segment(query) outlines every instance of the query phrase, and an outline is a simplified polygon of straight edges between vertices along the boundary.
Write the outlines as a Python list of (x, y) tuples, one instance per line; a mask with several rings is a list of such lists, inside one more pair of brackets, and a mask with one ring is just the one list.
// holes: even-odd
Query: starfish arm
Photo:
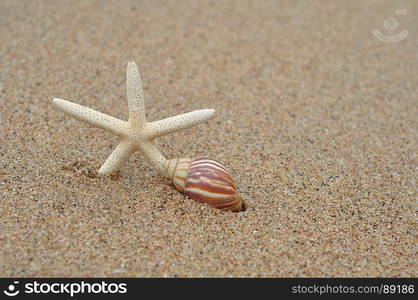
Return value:
[(114, 150), (101, 167), (98, 171), (100, 175), (106, 175), (114, 172), (118, 170), (121, 165), (127, 160), (129, 156), (135, 149), (133, 143), (127, 140), (123, 140)]
[(204, 109), (202, 110), (198, 110), (176, 116), (167, 118), (162, 120), (152, 122), (147, 124), (147, 128), (146, 130), (148, 137), (155, 138), (174, 132), (187, 128), (194, 126), (207, 120), (211, 118), (214, 114), (215, 110), (211, 109)]
[(84, 121), (92, 125), (103, 129), (109, 132), (120, 136), (124, 134), (125, 130), (127, 127), (127, 122), (118, 119), (89, 108), (58, 98), (54, 98), (53, 103), (60, 109), (64, 112), (72, 116), (77, 119)]
[(133, 126), (141, 128), (145, 125), (146, 121), (145, 114), (144, 97), (141, 79), (137, 65), (133, 62), (129, 62), (127, 68), (127, 75), (126, 84), (127, 96), (129, 111), (129, 121)]
[(144, 142), (139, 145), (139, 148), (142, 152), (147, 158), (150, 162), (157, 170), (160, 173), (165, 175), (164, 169), (163, 167), (166, 160), (164, 156), (160, 152), (155, 144), (151, 142)]

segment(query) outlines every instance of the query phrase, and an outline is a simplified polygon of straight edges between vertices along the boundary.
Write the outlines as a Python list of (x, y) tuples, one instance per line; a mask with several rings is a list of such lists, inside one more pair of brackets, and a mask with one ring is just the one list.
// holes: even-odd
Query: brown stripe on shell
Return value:
[(199, 202), (206, 203), (210, 204), (210, 205), (218, 207), (227, 206), (231, 203), (234, 203), (236, 198), (235, 196), (225, 195), (225, 198), (216, 198), (202, 194), (199, 190), (194, 189), (192, 190), (187, 190), (185, 193), (191, 198)]
[(230, 174), (226, 170), (226, 168), (216, 161), (206, 158), (196, 158), (191, 161), (189, 172), (186, 181), (184, 192), (186, 195), (195, 200), (223, 210), (240, 211), (242, 208), (242, 204), (241, 199), (238, 198), (235, 185)]
[(239, 198), (239, 200), (235, 201), (235, 205), (231, 207), (227, 208), (230, 210), (234, 212), (238, 212), (243, 210), (244, 209), (243, 206), (242, 202)]
[(220, 197), (220, 198), (213, 197), (208, 195), (202, 194), (200, 190), (196, 189), (189, 189), (185, 190), (185, 192), (186, 196), (187, 195), (191, 198), (199, 202), (207, 203), (216, 207), (221, 206), (226, 204), (227, 205), (232, 202), (235, 202), (235, 195), (225, 195), (225, 198)]
[(233, 184), (233, 180), (231, 176), (227, 173), (218, 169), (205, 167), (195, 167), (190, 169), (191, 176), (207, 177), (216, 180), (227, 181)]
[(191, 166), (193, 166), (197, 164), (201, 164), (199, 165), (206, 164), (211, 164), (218, 167), (223, 169), (226, 173), (227, 172), (229, 171), (219, 162), (215, 160), (207, 158), (196, 158), (192, 160)]
[(193, 160), (190, 166), (189, 176), (192, 178), (195, 176), (196, 177), (207, 177), (211, 179), (217, 179), (223, 181), (227, 181), (231, 183), (231, 186), (235, 188), (232, 177), (225, 169), (226, 168), (220, 169), (215, 166), (206, 163), (200, 164), (194, 164), (195, 161)]
[(215, 170), (190, 170), (189, 172), (188, 179), (189, 179), (194, 182), (201, 180), (205, 177), (205, 180), (213, 182), (215, 184), (219, 184), (223, 185), (228, 186), (233, 189), (237, 188), (236, 187), (231, 178)]
[(196, 188), (205, 191), (209, 192), (214, 193), (229, 195), (233, 195), (235, 194), (235, 190), (231, 187), (227, 185), (219, 184), (212, 181), (205, 181), (201, 180), (194, 182), (190, 180), (190, 177), (188, 180), (188, 188)]
[(207, 197), (197, 192), (186, 190), (185, 193), (188, 196), (192, 199), (201, 203), (205, 203), (209, 205), (217, 208), (223, 210), (230, 210), (234, 212), (241, 211), (242, 209), (242, 203), (240, 199), (235, 195), (234, 197), (231, 197), (222, 201), (214, 201), (214, 199), (210, 197)]
[(212, 166), (216, 168), (216, 167), (223, 170), (224, 172), (228, 173), (228, 171), (223, 165), (218, 162), (214, 160), (207, 159), (207, 158), (202, 159), (200, 158), (196, 158), (198, 159), (193, 159), (190, 166), (193, 167), (197, 165), (202, 166)]

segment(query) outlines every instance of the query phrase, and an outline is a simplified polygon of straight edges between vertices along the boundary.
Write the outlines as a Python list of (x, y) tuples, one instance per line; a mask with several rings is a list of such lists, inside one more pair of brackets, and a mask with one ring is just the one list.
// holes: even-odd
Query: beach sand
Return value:
[[(418, 23), (413, 15), (418, 9), (417, 1), (56, 1), (23, 1), (1, 0), (0, 5), (0, 272), (1, 276), (118, 277), (230, 277), (372, 277), (418, 276), (416, 227), (418, 148)], [(99, 178), (96, 172), (118, 142), (117, 137), (72, 118), (57, 109), (51, 101), (56, 96), (126, 120), (128, 112), (125, 93), (126, 66), (128, 61), (137, 61), (143, 81), (148, 121), (152, 121), (197, 109), (212, 108), (217, 111), (214, 118), (198, 126), (158, 140), (157, 144), (167, 157), (188, 157), (207, 156), (221, 161), (232, 173), (247, 210), (239, 213), (223, 212), (195, 202), (177, 191), (169, 180), (159, 175), (138, 151), (133, 155), (119, 173), (111, 177)], [(410, 35), (396, 43), (384, 43), (371, 34), (374, 28), (391, 37), (406, 29)], [(383, 23), (389, 16), (398, 20), (398, 28), (388, 33)], [(396, 9), (406, 9), (408, 14), (396, 14)]]

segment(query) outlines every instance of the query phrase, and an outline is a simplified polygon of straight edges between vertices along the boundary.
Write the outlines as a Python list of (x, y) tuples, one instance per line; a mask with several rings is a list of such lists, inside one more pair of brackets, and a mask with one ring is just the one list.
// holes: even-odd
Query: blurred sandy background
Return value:
[[(417, 231), (418, 29), (416, 1), (71, 1), (24, 1), (0, 0), (0, 276), (215, 276), (264, 276), (268, 277), (319, 276), (417, 276)], [(139, 153), (134, 154), (118, 176), (98, 179), (96, 172), (118, 142), (116, 137), (65, 115), (52, 105), (52, 97), (60, 97), (126, 120), (125, 73), (128, 60), (137, 61), (143, 80), (148, 120), (154, 120), (201, 108), (216, 108), (215, 118), (197, 127), (159, 140), (160, 149), (168, 156), (210, 156), (224, 163), (234, 176), (247, 209), (241, 213), (225, 213), (194, 202), (178, 192), (168, 180), (158, 175)], [(376, 29), (391, 37), (406, 29), (409, 36), (396, 43), (384, 43), (370, 33)], [(384, 26), (384, 20), (393, 16), (399, 25), (390, 33)], [(396, 15), (396, 9), (407, 9), (407, 15)]]

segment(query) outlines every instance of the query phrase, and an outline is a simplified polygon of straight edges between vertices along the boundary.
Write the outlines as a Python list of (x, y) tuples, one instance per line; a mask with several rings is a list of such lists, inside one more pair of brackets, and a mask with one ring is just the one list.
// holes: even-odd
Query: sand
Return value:
[[(417, 1), (84, 1), (25, 1), (1, 0), (0, 5), (0, 276), (127, 277), (325, 277), (388, 277), (417, 276), (417, 227), (416, 223), (418, 150), (418, 23), (414, 15), (418, 8)], [(148, 120), (155, 120), (202, 108), (216, 108), (216, 116), (204, 124), (158, 140), (157, 144), (167, 157), (210, 156), (224, 163), (233, 175), (247, 210), (240, 213), (223, 212), (195, 202), (176, 191), (169, 180), (159, 175), (139, 152), (134, 154), (119, 174), (106, 178), (97, 178), (97, 170), (118, 143), (118, 138), (70, 117), (53, 107), (52, 98), (57, 97), (78, 103), (126, 120), (128, 111), (125, 94), (126, 64), (131, 60), (138, 62), (143, 80)], [(386, 34), (383, 21), (392, 15), (399, 23), (391, 36), (407, 29), (410, 35), (396, 43), (384, 43), (370, 33), (375, 28)], [(407, 15), (396, 15), (396, 9), (407, 9)]]

